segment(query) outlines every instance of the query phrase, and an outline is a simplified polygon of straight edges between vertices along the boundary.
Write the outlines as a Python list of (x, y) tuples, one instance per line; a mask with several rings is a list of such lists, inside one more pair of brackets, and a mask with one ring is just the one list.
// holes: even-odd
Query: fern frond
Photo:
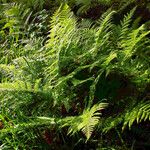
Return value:
[(48, 73), (49, 75), (50, 81), (51, 81), (57, 77), (59, 70), (59, 68), (60, 54), (63, 49), (63, 47), (67, 45), (69, 40), (71, 39), (74, 34), (76, 25), (76, 21), (74, 17), (73, 19), (73, 14), (70, 10), (69, 6), (68, 5), (64, 5), (62, 9), (60, 6), (60, 8), (53, 16), (51, 22), (51, 28), (49, 38), (50, 38), (47, 42), (46, 48), (47, 46), (48, 50), (48, 51), (46, 55), (49, 62), (49, 60), (51, 60), (49, 64), (50, 64), (47, 75)]
[[(24, 138), (24, 145), (27, 142), (31, 141), (33, 142), (37, 140), (39, 141), (44, 138), (45, 138), (43, 132), (46, 129), (52, 129), (55, 125), (56, 127), (56, 123), (54, 118), (44, 119), (46, 118), (38, 117), (40, 118), (36, 117), (38, 118), (30, 118), (27, 120), (23, 120), (23, 122), (15, 122), (11, 121), (11, 125), (10, 125), (6, 127), (6, 122), (5, 124), (5, 128), (1, 130), (0, 138), (3, 142), (7, 143), (6, 146), (7, 150), (10, 145), (11, 150), (12, 149), (14, 149), (14, 143), (9, 143), (14, 140), (19, 142), (19, 140), (20, 140), (18, 136), (21, 135), (22, 138), (20, 139), (23, 140)], [(25, 147), (25, 149), (28, 149), (28, 144), (23, 146), (19, 144), (19, 148), (21, 146)], [(18, 145), (15, 145), (15, 149), (17, 146)], [(9, 122), (8, 124), (10, 124)]]
[(93, 44), (91, 48), (90, 48), (88, 52), (86, 52), (78, 58), (88, 57), (86, 56), (91, 55), (94, 57), (96, 57), (99, 52), (103, 52), (102, 51), (107, 53), (109, 51), (106, 51), (107, 47), (110, 47), (109, 39), (111, 35), (111, 30), (113, 25), (111, 21), (112, 17), (115, 12), (116, 11), (112, 11), (108, 10), (107, 12), (102, 15), (102, 16), (97, 22), (98, 27), (96, 27), (95, 36), (94, 34), (94, 39), (95, 39)]
[(40, 83), (41, 79), (37, 79), (39, 80), (36, 80), (35, 84), (29, 83), (31, 82), (27, 82), (19, 81), (19, 80), (15, 82), (9, 83), (0, 83), (0, 91), (14, 91), (18, 92), (16, 91), (21, 92), (34, 92), (32, 93), (36, 92), (34, 93), (40, 92), (42, 91)]
[[(110, 131), (110, 130), (115, 128), (119, 126), (120, 125), (122, 126), (122, 130), (123, 130), (128, 126), (130, 129), (133, 124), (134, 123), (136, 122), (138, 124), (143, 121), (150, 120), (150, 102), (148, 101), (142, 101), (137, 104), (135, 104), (135, 100), (134, 102), (129, 102), (130, 106), (128, 106), (128, 107), (124, 109), (124, 111), (119, 114), (118, 115), (113, 117), (114, 116), (111, 116), (107, 118), (103, 118), (101, 122), (98, 124), (98, 128), (102, 130), (102, 132), (106, 133)], [(131, 104), (132, 103), (134, 104)]]
[(106, 133), (110, 131), (110, 130), (115, 128), (123, 122), (124, 116), (123, 115), (125, 114), (122, 114), (115, 117), (111, 117), (113, 116), (106, 118), (104, 118), (98, 126), (98, 128), (100, 128), (104, 134), (105, 133)]
[(35, 117), (37, 118), (32, 118), (32, 121), (29, 117), (29, 120), (27, 121), (24, 120), (24, 122), (18, 122), (20, 123), (16, 122), (15, 124), (15, 122), (8, 127), (10, 128), (5, 128), (2, 130), (1, 131), (2, 134), (7, 134), (12, 132), (13, 133), (21, 132), (21, 131), (23, 132), (28, 129), (31, 130), (32, 130), (32, 128), (42, 127), (47, 126), (54, 125), (56, 124), (55, 119), (56, 118), (41, 117)]
[(125, 40), (122, 44), (123, 49), (124, 47), (124, 55), (125, 53), (124, 61), (130, 58), (131, 58), (131, 57), (138, 49), (141, 45), (142, 43), (143, 45), (142, 41), (144, 37), (145, 38), (150, 32), (150, 31), (144, 31), (144, 27), (142, 24), (142, 26), (135, 30), (134, 30), (130, 33), (129, 34), (128, 38), (130, 39)]
[(111, 13), (109, 9), (107, 12), (103, 14), (101, 18), (98, 22), (98, 23), (100, 26), (98, 29), (96, 34), (95, 35), (95, 47), (96, 49), (98, 45), (100, 46), (104, 46), (105, 43), (108, 39), (109, 38), (112, 26), (112, 21), (111, 23), (112, 16), (115, 12), (116, 11), (111, 11)]
[(121, 30), (120, 29), (121, 32), (119, 36), (120, 41), (121, 40), (125, 38), (126, 38), (126, 36), (129, 32), (129, 27), (131, 23), (132, 19), (132, 17), (136, 9), (137, 8), (135, 8), (131, 10), (128, 14), (124, 16), (123, 20), (120, 22), (120, 26)]
[(88, 141), (89, 139), (90, 138), (95, 126), (99, 121), (101, 113), (97, 111), (100, 111), (105, 108), (107, 107), (107, 103), (101, 103), (97, 105), (95, 105), (90, 109), (88, 109), (84, 111), (82, 117), (81, 115), (82, 120), (83, 120), (81, 124), (80, 123), (78, 127), (79, 131), (81, 128), (81, 130), (85, 135)]
[(130, 129), (131, 127), (135, 121), (138, 123), (140, 123), (142, 121), (150, 120), (150, 103), (149, 101), (143, 102), (145, 101), (142, 101), (135, 106), (129, 111), (125, 114), (123, 127), (121, 128), (123, 129), (127, 126), (129, 126)]
[(99, 121), (101, 113), (100, 110), (101, 112), (101, 110), (106, 108), (108, 104), (106, 103), (95, 104), (92, 108), (85, 109), (82, 115), (75, 117), (66, 117), (68, 118), (64, 119), (64, 122), (62, 126), (62, 127), (66, 126), (70, 126), (68, 132), (68, 134), (74, 134), (79, 131), (82, 131), (85, 135), (88, 141), (89, 139), (90, 138), (95, 126), (96, 126)]
[(15, 66), (13, 65), (0, 64), (0, 74), (2, 75), (2, 79), (1, 79), (3, 83), (3, 80), (7, 79), (7, 80), (12, 78), (14, 74), (14, 73), (16, 70)]

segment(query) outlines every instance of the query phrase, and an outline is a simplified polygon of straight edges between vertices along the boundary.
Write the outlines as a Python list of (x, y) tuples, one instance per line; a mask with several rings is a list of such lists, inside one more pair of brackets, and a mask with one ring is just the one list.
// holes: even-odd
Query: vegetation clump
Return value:
[[(138, 16), (139, 9), (142, 9), (136, 0), (131, 0), (127, 2), (123, 0), (99, 0), (94, 2), (85, 0), (73, 1), (58, 1), (54, 2), (45, 0), (39, 1), (25, 0), (21, 1), (13, 0), (12, 1), (2, 0), (0, 6), (0, 109), (0, 149), (5, 150), (18, 150), (35, 149), (39, 150), (58, 149), (86, 149), (100, 150), (105, 149), (127, 150), (140, 149), (147, 150), (150, 146), (149, 133), (150, 109), (150, 52), (149, 23), (146, 17)], [(145, 0), (139, 2), (148, 11), (150, 3)], [(101, 9), (100, 16), (93, 14), (94, 8)]]

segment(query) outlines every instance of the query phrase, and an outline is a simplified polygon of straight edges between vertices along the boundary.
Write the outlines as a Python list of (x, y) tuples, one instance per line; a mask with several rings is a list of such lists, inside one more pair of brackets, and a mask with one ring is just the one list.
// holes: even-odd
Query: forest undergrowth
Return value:
[[(28, 0), (19, 1), (15, 0), (9, 1), (5, 0), (1, 0), (0, 7), (0, 149), (5, 150), (73, 150), (79, 149), (88, 150), (146, 150), (150, 148), (150, 89), (150, 31), (148, 17), (145, 13), (149, 12), (150, 4), (147, 0), (138, 2), (131, 0), (127, 2), (123, 0), (119, 1), (115, 0), (100, 0), (92, 2), (91, 0), (67, 1)], [(99, 14), (95, 14), (96, 10), (99, 10)]]

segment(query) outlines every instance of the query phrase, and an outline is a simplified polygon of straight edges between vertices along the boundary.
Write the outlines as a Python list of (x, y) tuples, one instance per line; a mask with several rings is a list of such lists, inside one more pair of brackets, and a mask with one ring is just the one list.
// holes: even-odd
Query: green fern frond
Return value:
[(108, 104), (106, 103), (95, 104), (92, 108), (89, 108), (85, 109), (82, 115), (75, 117), (67, 117), (65, 120), (64, 118), (64, 122), (62, 126), (62, 127), (66, 126), (70, 126), (68, 132), (68, 134), (74, 134), (79, 131), (82, 131), (86, 137), (88, 141), (89, 139), (90, 138), (95, 126), (96, 126), (99, 121), (101, 113), (100, 110), (101, 112), (101, 110), (106, 108)]
[(107, 41), (110, 35), (112, 26), (112, 21), (111, 23), (112, 16), (115, 12), (116, 11), (112, 11), (108, 10), (107, 12), (102, 15), (100, 21), (99, 19), (98, 23), (100, 26), (99, 28), (98, 26), (97, 33), (95, 35), (95, 45), (96, 49), (99, 43), (101, 47), (103, 44), (104, 46), (104, 42)]
[(141, 45), (143, 40), (150, 32), (150, 31), (144, 31), (144, 27), (142, 24), (142, 26), (135, 30), (131, 31), (131, 33), (129, 33), (128, 38), (130, 39), (125, 40), (122, 42), (122, 46), (124, 50), (123, 54), (124, 53), (125, 54), (124, 61), (125, 61), (130, 58), (131, 58), (132, 55), (136, 52), (137, 52), (137, 51)]
[[(73, 14), (70, 9), (68, 5), (64, 5), (57, 10), (59, 11), (56, 11), (52, 17), (50, 22), (51, 26), (51, 28), (49, 38), (50, 38), (47, 42), (47, 47), (49, 48), (53, 48), (52, 46), (54, 46), (53, 52), (57, 52), (57, 50), (55, 48), (58, 48), (67, 42), (68, 39), (69, 41), (70, 35), (74, 30), (73, 29), (75, 28), (76, 22), (75, 17), (74, 19)], [(59, 40), (62, 38), (63, 41)]]
[(40, 86), (41, 79), (37, 79), (39, 80), (36, 80), (35, 84), (29, 83), (31, 82), (27, 82), (19, 81), (19, 80), (15, 82), (9, 83), (4, 82), (6, 83), (0, 83), (0, 91), (11, 91), (26, 92), (34, 92), (32, 93), (42, 92), (41, 85)]
[(88, 52), (86, 52), (82, 55), (78, 57), (81, 58), (89, 56), (87, 55), (91, 56), (96, 57), (98, 53), (102, 52), (106, 52), (106, 53), (109, 51), (106, 51), (107, 47), (110, 47), (109, 39), (111, 35), (112, 29), (113, 25), (111, 21), (112, 17), (115, 12), (116, 11), (112, 11), (108, 10), (107, 12), (103, 14), (99, 20), (97, 22), (98, 28), (96, 25), (95, 29), (94, 42), (90, 49), (89, 48)]
[(129, 33), (129, 27), (131, 23), (132, 19), (132, 17), (136, 9), (137, 8), (135, 8), (131, 10), (128, 14), (124, 16), (123, 20), (120, 22), (120, 26), (121, 30), (120, 29), (121, 32), (119, 36), (120, 41), (121, 40), (125, 38), (126, 38), (127, 33)]
[(145, 101), (142, 101), (139, 103), (130, 110), (131, 111), (126, 112), (124, 119), (124, 123), (122, 129), (125, 130), (123, 129), (127, 126), (129, 126), (130, 129), (131, 127), (135, 121), (138, 123), (140, 123), (142, 121), (150, 120), (150, 103), (149, 101), (143, 102)]
[(114, 129), (120, 125), (122, 126), (122, 130), (123, 130), (128, 126), (130, 129), (133, 124), (134, 123), (136, 122), (137, 124), (143, 121), (150, 120), (150, 105), (149, 101), (142, 101), (137, 104), (129, 104), (132, 105), (126, 108), (125, 109), (125, 110), (116, 116), (111, 116), (107, 118), (103, 118), (101, 122), (98, 124), (98, 128), (102, 130), (102, 132), (106, 133), (110, 131), (112, 129)]
[(12, 132), (13, 133), (21, 132), (21, 131), (23, 132), (28, 129), (31, 130), (32, 130), (32, 128), (42, 127), (47, 126), (54, 125), (56, 124), (55, 119), (56, 118), (41, 117), (35, 117), (37, 118), (32, 118), (32, 121), (29, 117), (29, 120), (27, 121), (24, 120), (24, 122), (15, 123), (15, 122), (8, 127), (10, 128), (5, 128), (1, 130), (2, 135), (3, 134), (7, 134)]
[(113, 116), (106, 118), (104, 118), (100, 123), (98, 126), (98, 128), (100, 128), (101, 129), (103, 133), (107, 133), (108, 132), (112, 129), (116, 128), (118, 125), (122, 124), (124, 116), (124, 114), (122, 114), (115, 117), (111, 117)]
[(88, 141), (89, 139), (90, 138), (95, 126), (99, 121), (101, 113), (97, 111), (100, 111), (105, 108), (107, 107), (107, 103), (101, 103), (97, 105), (95, 105), (90, 109), (88, 109), (84, 111), (82, 117), (81, 115), (82, 120), (83, 120), (81, 124), (79, 124), (78, 129), (82, 131), (85, 135)]
[(48, 71), (47, 69), (49, 75), (50, 81), (54, 80), (57, 77), (59, 70), (60, 55), (62, 50), (63, 50), (63, 47), (67, 45), (69, 40), (71, 39), (74, 34), (76, 25), (76, 21), (74, 17), (73, 19), (73, 14), (70, 10), (69, 6), (65, 4), (57, 11), (56, 12), (53, 16), (51, 22), (51, 28), (49, 38), (50, 38), (47, 42), (47, 43), (46, 47), (48, 48), (48, 52), (46, 54), (48, 61), (50, 60), (50, 65)]

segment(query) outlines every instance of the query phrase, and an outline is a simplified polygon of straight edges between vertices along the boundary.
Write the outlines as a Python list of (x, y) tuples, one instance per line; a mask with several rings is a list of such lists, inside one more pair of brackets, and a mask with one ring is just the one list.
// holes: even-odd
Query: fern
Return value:
[(99, 121), (101, 113), (98, 111), (100, 111), (106, 107), (107, 105), (107, 103), (99, 103), (101, 104), (97, 104), (93, 106), (93, 107), (89, 109), (89, 108), (85, 110), (84, 111), (82, 115), (75, 117), (69, 117), (64, 119), (63, 122), (64, 120), (62, 127), (66, 126), (70, 126), (68, 132), (68, 134), (74, 134), (79, 131), (81, 130), (84, 134), (86, 137), (88, 141), (89, 139), (90, 138), (95, 126), (96, 126)]
[(121, 32), (119, 36), (120, 39), (122, 39), (126, 38), (127, 33), (129, 33), (129, 27), (131, 23), (131, 19), (136, 9), (137, 8), (135, 8), (131, 10), (130, 13), (124, 16), (123, 21), (121, 21), (120, 25), (121, 31), (120, 29)]
[(41, 92), (40, 87), (41, 89), (41, 87), (40, 83), (41, 79), (40, 79), (36, 80), (36, 81), (34, 85), (30, 84), (32, 83), (20, 81), (12, 83), (1, 83), (0, 86), (0, 90), (2, 91), (6, 91), (4, 90), (9, 91), (22, 91), (26, 92), (24, 91), (33, 92)]
[[(119, 25), (114, 25), (113, 19), (114, 11), (109, 10), (96, 22), (82, 20), (81, 22), (77, 20), (67, 4), (62, 4), (58, 11), (51, 17), (50, 26), (50, 30), (48, 34), (48, 40), (43, 40), (43, 37), (38, 37), (34, 34), (26, 37), (16, 36), (14, 41), (10, 41), (6, 46), (3, 42), (0, 58), (2, 58), (0, 68), (1, 77), (0, 90), (0, 118), (5, 127), (1, 129), (3, 143), (6, 149), (23, 148), (28, 150), (28, 143), (31, 143), (31, 149), (36, 149), (37, 138), (42, 139), (38, 141), (39, 145), (44, 144), (42, 134), (45, 130), (50, 130), (57, 129), (61, 131), (61, 135), (57, 132), (60, 140), (64, 133), (66, 139), (67, 139), (65, 127), (68, 126), (68, 134), (73, 135), (81, 131), (86, 136), (86, 141), (90, 140), (92, 133), (97, 125), (102, 133), (108, 133), (111, 129), (115, 129), (122, 126), (123, 130), (127, 126), (131, 127), (135, 122), (140, 123), (149, 119), (149, 102), (139, 100), (135, 98), (131, 97), (132, 101), (128, 101), (128, 95), (119, 100), (113, 95), (117, 94), (119, 88), (126, 84), (126, 80), (130, 80), (131, 84), (135, 86), (137, 91), (142, 93), (145, 84), (150, 83), (149, 76), (149, 43), (150, 41), (148, 37), (149, 31), (146, 30), (144, 25), (136, 28), (132, 28), (132, 16), (135, 10), (134, 9), (128, 14), (124, 18)], [(4, 12), (15, 14), (13, 11), (15, 9), (20, 18), (16, 16), (17, 24), (14, 23), (10, 28), (17, 27), (19, 32), (24, 31), (21, 26), (26, 22), (25, 25), (32, 17), (32, 13), (27, 11), (26, 13), (22, 10), (21, 5), (13, 4)], [(101, 118), (101, 110), (107, 107), (108, 103), (100, 103), (102, 98), (106, 99), (111, 105), (113, 109), (122, 108), (119, 112), (107, 109), (105, 115)], [(19, 138), (24, 135), (21, 139), (21, 145), (19, 145)], [(11, 22), (7, 16), (5, 16), (6, 20)], [(31, 27), (30, 33), (34, 29)], [(77, 139), (81, 136), (79, 133)], [(123, 75), (123, 79), (119, 78)], [(116, 84), (119, 84), (116, 89)], [(57, 143), (55, 140), (53, 144)], [(87, 1), (83, 4), (86, 5)], [(110, 81), (114, 78), (113, 82)], [(6, 30), (6, 28), (1, 30)]]
[(136, 122), (138, 124), (142, 122), (143, 121), (149, 120), (150, 115), (149, 111), (150, 113), (149, 106), (150, 108), (149, 101), (142, 101), (136, 104), (134, 100), (131, 100), (134, 102), (130, 102), (128, 107), (125, 108), (124, 111), (119, 114), (112, 116), (111, 116), (107, 118), (103, 118), (101, 122), (99, 124), (98, 128), (102, 130), (103, 133), (106, 133), (120, 125), (122, 126), (122, 131), (124, 131), (126, 127), (130, 127), (128, 128), (131, 129), (131, 126)]
[[(64, 5), (61, 11), (61, 8), (54, 14), (52, 18), (51, 25), (50, 36), (47, 44), (47, 48), (51, 50), (45, 55), (49, 56), (47, 58), (48, 60), (51, 59), (50, 65), (48, 69), (49, 75), (51, 79), (50, 81), (54, 80), (57, 75), (58, 71), (59, 73), (59, 68), (60, 54), (62, 50), (63, 47), (67, 45), (68, 40), (73, 37), (71, 37), (74, 32), (75, 26), (76, 21), (71, 17), (73, 15), (70, 11), (69, 7), (66, 5)], [(60, 40), (61, 39), (63, 40)]]
[(124, 119), (124, 123), (122, 129), (123, 129), (127, 126), (129, 126), (130, 129), (132, 125), (135, 121), (138, 123), (140, 123), (142, 121), (150, 120), (150, 105), (149, 101), (146, 102), (142, 101), (140, 102), (130, 110), (131, 111), (126, 112)]

